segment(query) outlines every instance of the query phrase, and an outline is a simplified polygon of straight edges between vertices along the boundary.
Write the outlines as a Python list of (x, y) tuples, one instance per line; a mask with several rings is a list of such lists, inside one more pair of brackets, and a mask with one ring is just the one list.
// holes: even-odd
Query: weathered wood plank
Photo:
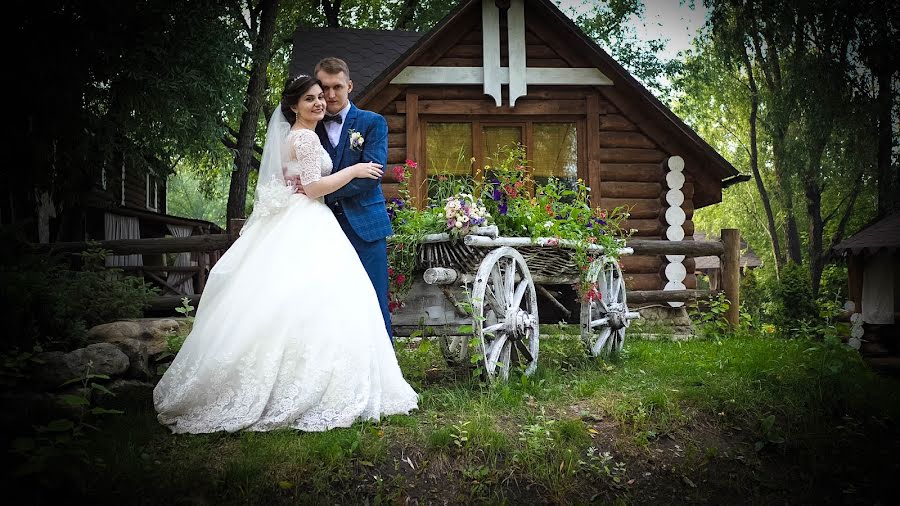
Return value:
[(599, 119), (600, 121), (600, 129), (606, 131), (636, 131), (637, 129), (636, 125), (629, 120), (624, 116), (617, 114), (609, 113), (611, 114), (602, 114)]
[(659, 256), (635, 255), (627, 255), (619, 258), (620, 266), (624, 272), (641, 273), (658, 273), (660, 268), (664, 264), (663, 257)]
[(664, 180), (664, 173), (661, 167), (655, 163), (629, 163), (605, 163), (601, 164), (601, 180), (606, 181), (654, 182), (660, 182)]
[(709, 297), (720, 292), (713, 290), (700, 290), (692, 289), (690, 290), (673, 290), (669, 291), (661, 290), (630, 290), (626, 292), (627, 301), (629, 306), (640, 304), (667, 302), (671, 301), (688, 302)]
[[(453, 101), (435, 100), (422, 100), (418, 102), (419, 114), (459, 114), (468, 115), (475, 114), (494, 115), (498, 114), (517, 115), (528, 115), (567, 114), (578, 115), (583, 114), (585, 106), (585, 100), (565, 100), (543, 101), (521, 99), (514, 108), (504, 105), (498, 107), (486, 100), (457, 100)], [(407, 105), (398, 103), (398, 112), (405, 114)], [(638, 153), (634, 155), (639, 158), (632, 161), (644, 161), (642, 157), (647, 157), (648, 153)], [(651, 158), (655, 161), (661, 160), (661, 155)]]
[(387, 160), (388, 164), (392, 164), (403, 163), (407, 158), (407, 147), (400, 147), (390, 148), (389, 146)]
[(393, 132), (389, 130), (388, 137), (388, 147), (405, 147), (406, 143), (406, 132)]
[(634, 250), (634, 255), (684, 255), (692, 257), (703, 256), (721, 256), (724, 252), (724, 245), (719, 241), (695, 241), (691, 240), (681, 241), (651, 240), (631, 239), (627, 241), (627, 246)]
[(662, 190), (662, 184), (655, 182), (610, 181), (602, 181), (600, 184), (600, 195), (605, 198), (647, 199), (659, 196)]
[(35, 245), (35, 250), (53, 253), (78, 253), (95, 246), (109, 251), (114, 255), (137, 254), (156, 254), (186, 252), (202, 252), (220, 249), (227, 249), (236, 238), (228, 234), (211, 234), (186, 237), (171, 237), (136, 239), (125, 239), (88, 242), (61, 242)]
[(384, 115), (388, 128), (388, 132), (400, 133), (405, 132), (406, 125), (405, 127), (406, 120), (404, 116), (400, 115)]
[(601, 147), (610, 148), (641, 148), (654, 149), (657, 147), (655, 143), (643, 134), (638, 132), (602, 131), (598, 133), (597, 139)]
[(664, 285), (663, 279), (656, 273), (629, 273), (625, 272), (623, 276), (627, 290), (661, 290)]
[[(605, 163), (658, 163), (667, 156), (664, 152), (654, 149), (630, 148), (603, 148), (600, 153), (601, 161)], [(657, 168), (660, 172), (662, 168)]]
[(601, 208), (610, 210), (619, 207), (624, 207), (628, 209), (632, 219), (659, 219), (662, 209), (662, 205), (658, 199), (611, 198), (601, 196), (599, 204)]

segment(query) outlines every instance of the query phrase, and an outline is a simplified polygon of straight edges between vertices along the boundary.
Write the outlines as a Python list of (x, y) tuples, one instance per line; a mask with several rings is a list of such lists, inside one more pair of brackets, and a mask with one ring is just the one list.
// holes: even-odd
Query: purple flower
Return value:
[(502, 215), (507, 215), (508, 209), (508, 207), (506, 201), (504, 201), (499, 204), (498, 209), (499, 213)]
[(500, 201), (502, 197), (502, 193), (499, 187), (495, 186), (492, 193), (492, 199), (495, 201)]

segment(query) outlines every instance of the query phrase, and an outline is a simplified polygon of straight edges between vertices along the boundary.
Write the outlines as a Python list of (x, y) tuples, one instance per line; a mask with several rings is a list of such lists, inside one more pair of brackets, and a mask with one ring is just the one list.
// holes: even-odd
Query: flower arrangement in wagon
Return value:
[(450, 178), (438, 173), (428, 178), (429, 192), (437, 196), (417, 210), (410, 205), (409, 182), (412, 172), (419, 167), (412, 159), (393, 169), (394, 179), (398, 182), (400, 197), (393, 199), (388, 206), (395, 232), (389, 250), (392, 308), (399, 308), (412, 283), (412, 273), (415, 266), (417, 242), (427, 234), (446, 232), (457, 238), (468, 234), (476, 227), (495, 224), (501, 236), (513, 237), (550, 238), (547, 244), (552, 247), (562, 241), (572, 244), (572, 260), (581, 274), (576, 290), (585, 301), (598, 301), (602, 296), (597, 286), (587, 281), (588, 268), (597, 256), (588, 250), (590, 245), (602, 245), (606, 256), (616, 257), (626, 238), (635, 230), (624, 231), (622, 226), (628, 217), (627, 208), (618, 208), (608, 211), (590, 206), (590, 190), (582, 180), (572, 181), (550, 177), (545, 184), (538, 184), (530, 177), (524, 146), (516, 145), (500, 149), (490, 163), (481, 168), (475, 167), (474, 177)]
[(444, 206), (444, 213), (446, 220), (446, 227), (451, 236), (458, 237), (469, 233), (471, 228), (488, 225), (490, 217), (485, 206), (480, 201), (475, 199), (471, 194), (465, 193), (460, 194), (449, 197)]

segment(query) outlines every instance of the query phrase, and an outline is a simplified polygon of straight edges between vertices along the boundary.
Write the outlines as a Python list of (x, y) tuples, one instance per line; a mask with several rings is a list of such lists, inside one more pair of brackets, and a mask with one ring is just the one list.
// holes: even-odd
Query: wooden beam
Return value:
[[(407, 66), (390, 83), (396, 85), (484, 85), (484, 94), (492, 96), (488, 91), (489, 84), (498, 88), (503, 84), (512, 83), (510, 68), (497, 66), (496, 71), (496, 86), (486, 76), (492, 75), (486, 59), (485, 67), (455, 66)], [(531, 85), (590, 86), (611, 86), (614, 82), (597, 68), (541, 67), (525, 67), (525, 84)], [(501, 106), (502, 102), (497, 102), (497, 106)]]
[(510, 106), (514, 107), (518, 98), (527, 94), (526, 54), (525, 35), (524, 0), (511, 0), (510, 6), (507, 12), (507, 25), (508, 35), (507, 44), (508, 50), (509, 72), (508, 100)]
[(685, 241), (649, 240), (637, 240), (628, 240), (626, 245), (634, 250), (634, 255), (682, 255), (694, 257), (701, 256), (719, 256), (723, 255), (725, 251), (725, 247), (721, 241), (695, 241), (691, 240)]
[[(493, 97), (497, 106), (502, 105), (502, 100), (500, 66), (500, 14), (498, 6), (490, 0), (482, 0), (482, 30), (483, 66), (482, 73), (483, 89), (485, 94)], [(455, 81), (446, 82), (432, 84), (450, 84)], [(469, 66), (469, 70), (477, 68)], [(506, 78), (508, 83), (508, 71)], [(402, 70), (406, 72), (409, 68)]]
[[(512, 115), (557, 115), (566, 114), (579, 116), (585, 114), (585, 101), (575, 99), (550, 101), (538, 100), (521, 100), (516, 107), (502, 106), (497, 107), (488, 101), (482, 100), (456, 100), (452, 101), (438, 100), (420, 100), (418, 105), (420, 114), (467, 115), (499, 115), (503, 114)], [(664, 155), (654, 150), (642, 150), (660, 154), (651, 156), (651, 161), (661, 160)], [(408, 108), (408, 104), (398, 103), (398, 112), (404, 114)], [(629, 161), (645, 161), (638, 155), (637, 159)], [(643, 158), (647, 157), (646, 153)]]
[(726, 313), (726, 318), (731, 329), (734, 330), (739, 324), (740, 288), (740, 232), (736, 229), (721, 229), (724, 252), (722, 255), (722, 278), (724, 291), (730, 307)]
[[(406, 98), (406, 159), (410, 159), (418, 162), (421, 158), (420, 139), (421, 137), (419, 117), (419, 101), (417, 95), (407, 93)], [(423, 204), (427, 202), (427, 194), (425, 172), (425, 166), (413, 171), (411, 177), (410, 184), (412, 203), (415, 207), (419, 207)]]
[(626, 292), (626, 299), (629, 305), (650, 303), (671, 302), (687, 302), (699, 299), (707, 298), (720, 292), (716, 290), (695, 290), (638, 290)]
[(62, 242), (34, 245), (37, 251), (51, 253), (79, 253), (93, 247), (98, 247), (109, 251), (114, 255), (139, 254), (156, 254), (186, 252), (196, 252), (227, 249), (235, 239), (230, 234), (211, 234), (186, 237), (172, 237), (137, 239), (126, 239), (84, 242)]
[(586, 120), (585, 118), (586, 130), (587, 173), (588, 171), (587, 184), (591, 189), (590, 199), (592, 208), (600, 207), (600, 199), (602, 194), (601, 175), (601, 160), (599, 146), (597, 142), (600, 132), (600, 101), (598, 93), (594, 92), (586, 96), (585, 102)]

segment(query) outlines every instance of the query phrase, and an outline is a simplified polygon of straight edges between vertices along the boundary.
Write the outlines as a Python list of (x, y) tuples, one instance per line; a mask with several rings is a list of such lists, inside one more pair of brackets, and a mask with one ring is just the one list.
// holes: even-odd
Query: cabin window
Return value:
[(465, 184), (471, 179), (473, 150), (472, 123), (428, 123), (426, 127), (426, 164), (431, 181), (428, 187), (429, 197), (440, 201), (452, 194), (458, 193)]
[[(574, 186), (579, 176), (578, 159), (578, 127), (576, 121), (562, 122), (536, 121), (504, 122), (476, 121), (470, 123), (456, 122), (427, 122), (425, 128), (425, 151), (426, 167), (429, 178), (429, 197), (441, 197), (452, 189), (453, 183), (474, 176), (474, 168), (497, 164), (500, 148), (520, 143), (525, 147), (532, 178), (539, 184), (545, 184), (550, 177), (555, 177)], [(490, 177), (490, 170), (486, 176)]]
[(155, 176), (151, 172), (146, 172), (146, 208), (153, 211), (158, 211), (158, 182)]
[(577, 161), (577, 146), (576, 127), (575, 123), (537, 123), (533, 123), (533, 144), (529, 151), (533, 178), (539, 184), (545, 184), (551, 176), (573, 183), (577, 181), (578, 176)]

